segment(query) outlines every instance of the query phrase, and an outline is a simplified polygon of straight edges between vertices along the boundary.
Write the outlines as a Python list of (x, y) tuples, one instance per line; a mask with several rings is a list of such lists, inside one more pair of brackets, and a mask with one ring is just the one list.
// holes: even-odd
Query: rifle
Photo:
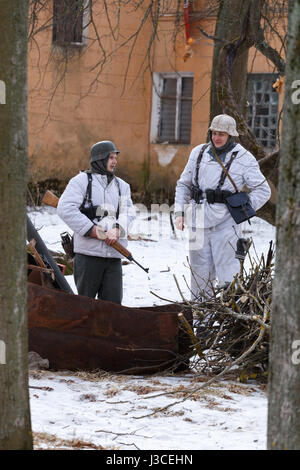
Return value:
[[(147, 273), (149, 272), (149, 268), (145, 268), (135, 260), (130, 252), (117, 241), (114, 241), (111, 246), (117, 251), (130, 261), (134, 262), (136, 264)], [(46, 190), (46, 191), (43, 196), (41, 201), (42, 203), (53, 207), (57, 207), (59, 200), (59, 198), (53, 193), (49, 190)]]
[(55, 281), (61, 290), (69, 293), (74, 294), (70, 286), (66, 280), (60, 269), (47, 248), (45, 244), (32, 223), (28, 215), (27, 216), (27, 239), (29, 243), (31, 240), (35, 240), (35, 249), (40, 257), (45, 266), (48, 264), (53, 271), (54, 277), (55, 277)]

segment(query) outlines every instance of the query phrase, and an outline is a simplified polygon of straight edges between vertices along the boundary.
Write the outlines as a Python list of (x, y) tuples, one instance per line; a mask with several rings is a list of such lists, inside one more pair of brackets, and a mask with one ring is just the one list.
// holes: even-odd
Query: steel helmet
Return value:
[(225, 132), (232, 136), (237, 136), (239, 135), (236, 128), (236, 122), (234, 118), (226, 114), (222, 114), (214, 117), (209, 128), (209, 130), (214, 131)]
[(112, 141), (102, 141), (95, 143), (91, 148), (90, 152), (91, 158), (91, 162), (92, 162), (105, 159), (111, 152), (120, 153), (120, 152)]

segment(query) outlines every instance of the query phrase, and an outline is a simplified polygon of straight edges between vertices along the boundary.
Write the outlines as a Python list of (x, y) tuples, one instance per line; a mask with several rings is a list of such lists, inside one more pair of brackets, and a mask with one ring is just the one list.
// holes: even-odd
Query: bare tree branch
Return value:
[(284, 76), (285, 70), (285, 62), (276, 49), (275, 49), (266, 41), (265, 34), (261, 26), (261, 18), (262, 4), (261, 0), (256, 0), (258, 1), (253, 2), (250, 9), (249, 28), (249, 35), (253, 42), (253, 45), (266, 57), (273, 63), (280, 74)]

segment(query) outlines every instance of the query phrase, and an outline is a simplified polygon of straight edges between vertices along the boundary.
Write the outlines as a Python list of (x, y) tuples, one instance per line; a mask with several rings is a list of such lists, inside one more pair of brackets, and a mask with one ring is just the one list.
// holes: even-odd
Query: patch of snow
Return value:
[[(266, 449), (267, 415), (267, 399), (265, 391), (257, 383), (243, 384), (231, 381), (216, 382), (187, 398), (188, 391), (199, 381), (199, 376), (191, 371), (187, 373), (149, 376), (127, 376), (108, 373), (96, 374), (44, 371), (30, 371), (30, 395), (32, 427), (36, 437), (36, 448), (55, 448), (55, 444), (49, 440), (43, 441), (42, 436), (54, 436), (64, 442), (83, 441), (106, 449), (125, 450), (169, 449), (184, 450), (231, 450), (244, 449), (249, 450)], [(124, 304), (129, 307), (158, 305), (174, 301), (182, 301), (181, 295), (189, 299), (189, 269), (187, 259), (187, 237), (185, 232), (172, 233), (169, 220), (157, 216), (148, 221), (144, 214), (140, 214), (138, 228), (146, 240), (129, 241), (128, 247), (134, 258), (145, 267), (149, 267), (149, 276), (134, 263), (123, 265)], [(39, 208), (28, 212), (31, 219), (48, 248), (54, 251), (62, 251), (60, 233), (70, 230), (58, 217), (54, 208)], [(253, 238), (255, 244), (251, 248), (251, 256), (260, 258), (261, 253), (267, 253), (269, 242), (275, 240), (275, 228), (261, 219), (253, 217), (243, 236)], [(67, 276), (67, 279), (76, 294), (73, 276)], [(173, 276), (175, 276), (180, 286), (180, 293)], [(168, 406), (163, 412), (158, 409)], [(248, 270), (250, 264), (244, 264)]]

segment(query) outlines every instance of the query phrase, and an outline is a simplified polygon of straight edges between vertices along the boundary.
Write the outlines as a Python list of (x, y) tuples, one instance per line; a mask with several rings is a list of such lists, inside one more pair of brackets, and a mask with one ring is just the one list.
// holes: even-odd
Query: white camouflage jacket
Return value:
[[(70, 228), (74, 233), (74, 252), (91, 256), (95, 256), (109, 258), (123, 258), (121, 254), (103, 241), (85, 235), (96, 223), (105, 231), (112, 229), (117, 222), (119, 224), (121, 236), (118, 241), (124, 246), (127, 246), (127, 239), (128, 229), (135, 216), (135, 210), (131, 198), (130, 185), (120, 178), (114, 178), (107, 186), (107, 176), (94, 173), (92, 175), (92, 204), (95, 206), (101, 206), (101, 209), (107, 210), (108, 215), (99, 222), (95, 218), (93, 222), (85, 215), (80, 212), (80, 207), (84, 199), (86, 193), (88, 182), (88, 178), (86, 172), (81, 172), (71, 179), (59, 200), (57, 211), (59, 216)], [(118, 218), (116, 218), (118, 206), (119, 206), (119, 213)]]
[[(231, 220), (234, 225), (234, 222), (225, 204), (219, 203), (209, 204), (205, 198), (201, 204), (197, 204), (191, 198), (191, 185), (195, 184), (196, 166), (197, 159), (203, 145), (206, 144), (200, 144), (191, 151), (188, 162), (177, 183), (175, 194), (175, 212), (185, 212), (186, 222), (186, 226), (201, 228), (208, 228), (215, 227), (221, 223)], [(224, 166), (230, 160), (232, 153), (238, 152), (230, 167), (229, 173), (238, 189), (242, 190), (245, 186), (250, 192), (249, 196), (253, 207), (256, 210), (260, 209), (269, 199), (271, 195), (271, 191), (266, 179), (260, 170), (259, 165), (255, 157), (240, 144), (237, 144), (225, 157)], [(222, 172), (222, 167), (212, 156), (208, 151), (209, 145), (205, 150), (203, 154), (199, 169), (198, 178), (199, 188), (203, 190), (217, 188)], [(234, 187), (227, 176), (221, 189), (236, 192)]]

